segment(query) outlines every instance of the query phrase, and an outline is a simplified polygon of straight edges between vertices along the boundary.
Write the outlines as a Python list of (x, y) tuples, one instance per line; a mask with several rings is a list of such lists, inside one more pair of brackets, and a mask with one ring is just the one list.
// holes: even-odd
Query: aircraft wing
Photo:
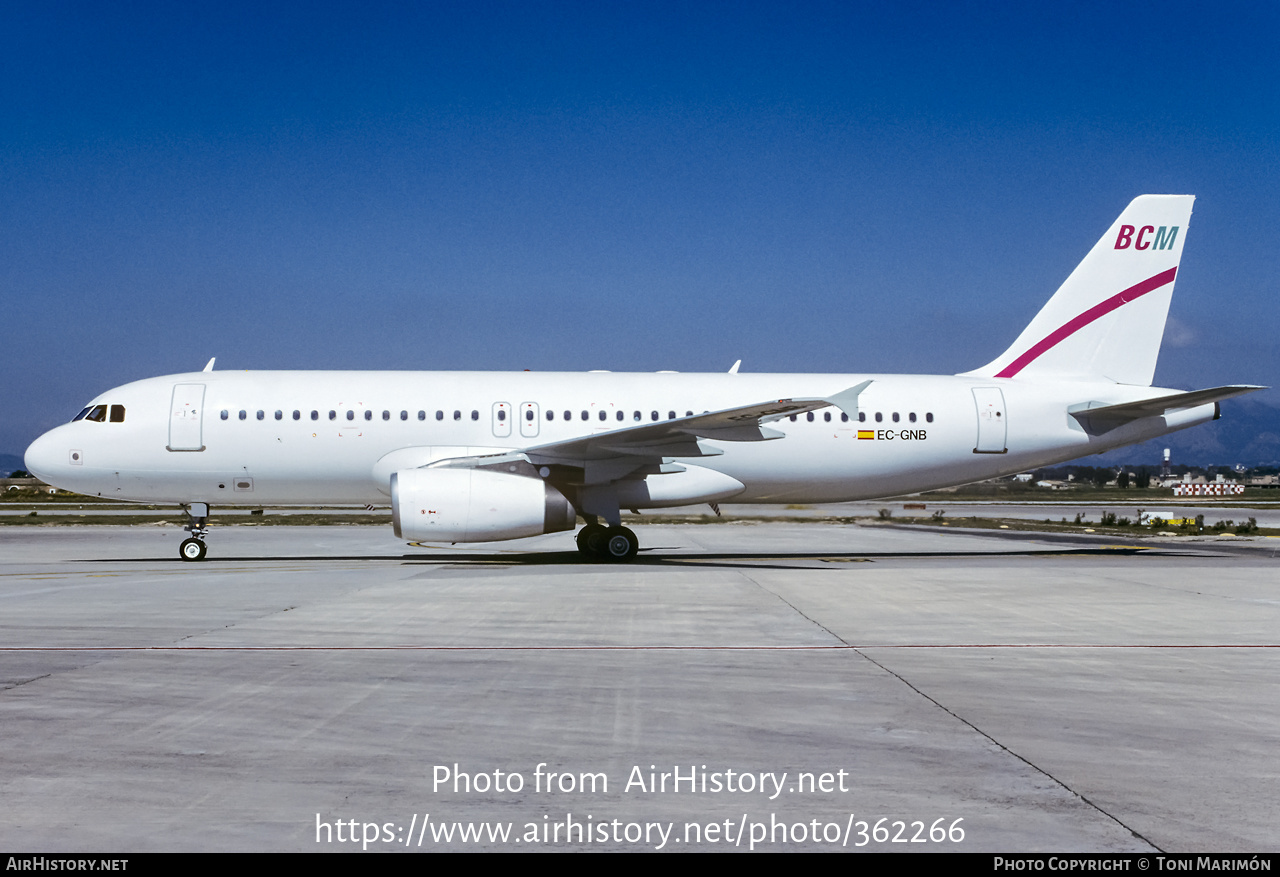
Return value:
[(681, 470), (679, 466), (668, 462), (668, 458), (717, 456), (724, 452), (705, 441), (763, 441), (783, 438), (785, 434), (762, 425), (792, 415), (835, 406), (856, 418), (857, 396), (873, 382), (867, 380), (829, 397), (780, 399), (688, 416), (665, 421), (611, 430), (494, 455), (452, 458), (429, 464), (428, 468), (477, 468), (534, 474), (533, 468), (546, 466), (569, 467), (583, 472), (570, 478), (574, 483), (605, 484), (625, 477)]
[(1203, 405), (1267, 388), (1253, 385), (1230, 385), (1200, 390), (1173, 394), (1144, 400), (1097, 407), (1085, 407), (1068, 412), (1089, 430), (1096, 434), (1109, 431), (1131, 421)]
[(785, 435), (762, 425), (781, 418), (833, 406), (856, 415), (856, 397), (872, 383), (868, 380), (827, 398), (799, 398), (774, 400), (621, 429), (525, 448), (523, 452), (533, 464), (584, 465), (586, 461), (631, 457), (647, 458), (712, 456), (721, 453), (718, 449), (701, 444), (700, 439), (723, 441), (761, 441), (781, 438)]

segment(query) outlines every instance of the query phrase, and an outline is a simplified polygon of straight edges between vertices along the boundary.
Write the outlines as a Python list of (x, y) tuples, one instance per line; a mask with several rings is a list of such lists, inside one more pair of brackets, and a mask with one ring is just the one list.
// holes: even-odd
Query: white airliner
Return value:
[(411, 542), (472, 542), (512, 539), (573, 529), (579, 516), (578, 550), (588, 557), (628, 561), (639, 550), (636, 534), (621, 525), (620, 511), (721, 503), (837, 502), (869, 499), (973, 482), (1106, 451), (1218, 418), (1220, 400), (1262, 388), (1242, 384), (1188, 392), (1150, 387), (1194, 200), (1192, 196), (1145, 195), (1132, 202), (1008, 350), (984, 367), (955, 376), (800, 374), (679, 373), (293, 372), (212, 371), (157, 377), (124, 385), (97, 396), (73, 421), (38, 438), (25, 453), (26, 467), (44, 481), (67, 490), (119, 500), (180, 504), (191, 518), (179, 557), (203, 560), (209, 508), (235, 504), (391, 504), (396, 537)]

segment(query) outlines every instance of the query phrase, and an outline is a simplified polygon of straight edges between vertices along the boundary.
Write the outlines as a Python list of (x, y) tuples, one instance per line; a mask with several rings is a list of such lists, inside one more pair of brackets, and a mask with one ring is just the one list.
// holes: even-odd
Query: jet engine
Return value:
[(390, 476), (394, 532), (398, 538), (410, 541), (450, 542), (471, 542), (505, 540), (574, 529), (576, 518), (574, 507), (556, 488), (537, 478), (469, 468), (402, 469)]

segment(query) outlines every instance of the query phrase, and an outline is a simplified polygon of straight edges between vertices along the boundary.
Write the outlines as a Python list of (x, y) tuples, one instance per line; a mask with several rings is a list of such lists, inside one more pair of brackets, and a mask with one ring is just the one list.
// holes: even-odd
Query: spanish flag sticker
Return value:
[(857, 435), (858, 440), (874, 440), (875, 436), (874, 430), (858, 430)]

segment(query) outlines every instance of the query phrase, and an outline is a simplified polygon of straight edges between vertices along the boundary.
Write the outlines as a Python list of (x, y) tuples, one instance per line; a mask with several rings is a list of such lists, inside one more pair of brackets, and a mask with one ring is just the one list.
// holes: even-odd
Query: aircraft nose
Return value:
[(42, 481), (53, 484), (60, 480), (58, 476), (66, 467), (69, 459), (68, 450), (55, 434), (56, 430), (45, 434), (34, 441), (25, 452), (24, 459), (25, 468)]

